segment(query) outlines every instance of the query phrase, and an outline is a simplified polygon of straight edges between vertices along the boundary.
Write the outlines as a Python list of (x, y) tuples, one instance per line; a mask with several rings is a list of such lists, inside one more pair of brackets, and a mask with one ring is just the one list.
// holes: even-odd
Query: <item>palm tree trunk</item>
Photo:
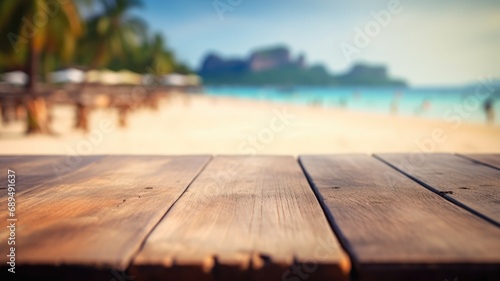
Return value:
[(26, 118), (26, 113), (24, 104), (22, 98), (16, 98), (14, 102), (15, 115), (15, 119), (16, 121), (23, 120)]
[(76, 105), (76, 121), (75, 128), (80, 129), (84, 132), (87, 133), (89, 130), (88, 118), (89, 114), (89, 107), (82, 102), (83, 101), (78, 101)]
[[(81, 130), (84, 132), (89, 132), (89, 117), (91, 109), (88, 103), (88, 101), (83, 98), (84, 91), (88, 88), (89, 83), (86, 78), (81, 84), (80, 87), (77, 98), (76, 107), (75, 106), (76, 112), (75, 116), (76, 120), (75, 125), (75, 129)], [(105, 47), (104, 43), (101, 43), (97, 49), (95, 57), (92, 60), (89, 66), (89, 70), (94, 70), (99, 63), (100, 56), (104, 55)], [(92, 99), (94, 98), (92, 95)]]
[(9, 124), (10, 118), (9, 119), (8, 109), (7, 100), (5, 99), (1, 101), (0, 102), (0, 111), (1, 113), (2, 123), (5, 125)]
[(123, 105), (118, 107), (118, 111), (119, 127), (122, 128), (126, 128), (128, 125), (128, 114), (130, 110), (130, 106), (126, 105)]
[(50, 133), (47, 122), (47, 107), (44, 98), (37, 93), (37, 80), (39, 57), (39, 51), (35, 48), (33, 40), (29, 41), (30, 48), (27, 61), (26, 69), (28, 77), (28, 81), (26, 87), (27, 96), (26, 97), (25, 103), (27, 114), (27, 128), (26, 133), (31, 134), (35, 133), (48, 134)]
[(30, 48), (28, 54), (28, 58), (26, 62), (26, 69), (28, 77), (28, 80), (26, 86), (27, 90), (30, 95), (36, 95), (37, 84), (36, 83), (36, 77), (38, 69), (39, 59), (39, 53), (34, 44), (34, 39), (29, 40), (29, 46)]
[(89, 130), (89, 123), (90, 107), (87, 100), (83, 98), (83, 93), (87, 87), (87, 83), (88, 82), (84, 81), (81, 86), (79, 90), (79, 91), (75, 105), (76, 112), (75, 116), (76, 120), (75, 125), (75, 129), (81, 130), (84, 132), (88, 132)]

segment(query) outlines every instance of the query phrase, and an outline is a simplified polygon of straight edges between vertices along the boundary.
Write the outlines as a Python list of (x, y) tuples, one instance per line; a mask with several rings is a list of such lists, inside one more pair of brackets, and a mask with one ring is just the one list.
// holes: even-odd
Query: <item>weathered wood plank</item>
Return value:
[(462, 154), (458, 155), (460, 156), (478, 163), (480, 163), (500, 170), (500, 154)]
[[(84, 157), (78, 156), (29, 156), (22, 155), (18, 156), (0, 156), (0, 171), (6, 173), (8, 169), (14, 170), (18, 175), (16, 178), (17, 182), (17, 196), (36, 188), (43, 184), (58, 181), (69, 175), (80, 168), (91, 164), (101, 158), (103, 156), (88, 156)], [(0, 191), (1, 191), (7, 188), (7, 181), (0, 181)], [(4, 202), (6, 196), (6, 192), (0, 192), (0, 202)]]
[(500, 227), (500, 171), (481, 165), (451, 154), (382, 154), (377, 156), (394, 167), (408, 175), (408, 176), (453, 202)]
[(300, 161), (342, 242), (352, 257), (356, 280), (457, 280), (496, 280), (500, 274), (500, 229), (433, 193), (377, 159), (364, 155), (344, 155), (342, 156), (301, 156)]
[[(209, 156), (108, 156), (82, 168), (76, 173), (57, 182), (45, 184), (30, 192), (17, 197), (17, 209), (18, 229), (16, 238), (19, 243), (17, 249), (19, 277), (56, 280), (109, 280), (114, 278), (111, 269), (125, 270), (149, 233), (209, 160)], [(0, 253), (7, 253), (7, 243), (0, 243)], [(2, 270), (5, 270), (6, 256), (1, 254)], [(7, 215), (3, 211), (0, 215), (0, 220), (5, 221)], [(5, 241), (7, 233), (2, 231), (0, 240)], [(23, 176), (18, 171), (17, 176)]]
[(200, 175), (154, 230), (131, 266), (131, 274), (142, 280), (157, 280), (168, 277), (173, 280), (303, 280), (347, 280), (350, 264), (328, 224), (319, 204), (296, 160), (291, 157), (270, 156), (262, 157), (225, 156), (215, 158)]

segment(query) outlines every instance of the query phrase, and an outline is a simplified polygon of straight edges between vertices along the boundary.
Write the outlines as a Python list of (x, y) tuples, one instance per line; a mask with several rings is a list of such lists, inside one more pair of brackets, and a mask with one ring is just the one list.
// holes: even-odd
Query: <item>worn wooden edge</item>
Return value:
[[(402, 170), (394, 164), (387, 160), (383, 158), (382, 154), (373, 154), (374, 158), (386, 164), (397, 171), (414, 181), (420, 185), (435, 193), (445, 199), (477, 216), (482, 219), (500, 228), (500, 223), (494, 219), (480, 212), (455, 198), (440, 190), (428, 184), (422, 180), (415, 176)], [(438, 153), (443, 154), (454, 155), (448, 153)], [(398, 153), (394, 153), (394, 155), (401, 155)]]
[(198, 264), (181, 264), (174, 262), (168, 265), (159, 263), (155, 264), (139, 264), (133, 263), (128, 270), (131, 275), (140, 277), (140, 280), (167, 280), (171, 279), (180, 280), (249, 280), (261, 280), (265, 281), (282, 280), (314, 280), (347, 281), (351, 272), (351, 262), (347, 256), (347, 262), (341, 263), (338, 267), (331, 264), (318, 263), (314, 261), (310, 262), (303, 262), (295, 261), (291, 264), (284, 264), (276, 263), (271, 260), (266, 260), (264, 265), (258, 263), (260, 262), (251, 261), (247, 268), (237, 264), (232, 264), (220, 263), (216, 257), (211, 257), (201, 266)]
[(235, 279), (242, 280), (293, 280), (297, 277), (296, 272), (300, 272), (307, 275), (306, 279), (311, 280), (347, 280), (351, 267), (350, 263), (345, 263), (338, 267), (334, 267), (330, 264), (311, 262), (300, 262), (296, 261), (290, 265), (274, 263), (267, 260), (265, 265), (256, 266), (256, 263), (251, 262), (247, 268), (232, 264), (223, 264), (218, 262), (217, 258), (214, 257), (208, 261), (201, 268), (199, 264), (178, 264), (174, 262), (170, 265), (156, 264), (132, 264), (129, 269), (131, 275), (141, 276), (141, 280), (158, 280), (166, 277), (179, 279), (188, 278), (187, 280), (218, 280), (222, 279), (227, 280)]
[[(492, 168), (498, 170), (500, 170), (500, 166), (495, 166), (497, 165), (492, 164), (480, 159), (480, 156), (483, 154), (462, 154), (458, 153), (454, 155), (473, 162), (479, 164)], [(497, 155), (500, 159), (500, 154), (494, 154)], [(489, 154), (485, 154), (483, 155), (487, 155)]]
[(65, 281), (69, 280), (80, 281), (87, 281), (92, 280), (101, 281), (119, 281), (132, 280), (133, 276), (128, 273), (125, 268), (119, 268), (111, 266), (98, 266), (84, 265), (62, 264), (57, 265), (51, 264), (27, 264), (17, 265), (17, 260), (16, 262), (15, 274), (9, 273), (7, 270), (10, 266), (0, 266), (0, 270), (6, 279), (2, 278), (2, 280), (44, 280)]
[(432, 280), (441, 281), (496, 281), (500, 275), (500, 266), (496, 263), (489, 264), (489, 263), (472, 264), (468, 263), (464, 264), (439, 264), (439, 267), (432, 264), (421, 264), (415, 263), (403, 265), (399, 263), (375, 263), (371, 264), (366, 264), (359, 266), (359, 270), (353, 271), (353, 280), (374, 281), (386, 280), (387, 281), (417, 281), (430, 280), (429, 275), (433, 276)]

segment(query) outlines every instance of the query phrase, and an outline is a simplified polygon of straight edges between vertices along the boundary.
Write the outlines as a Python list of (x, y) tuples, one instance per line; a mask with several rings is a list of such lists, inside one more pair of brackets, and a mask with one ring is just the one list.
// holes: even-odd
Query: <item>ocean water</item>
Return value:
[(493, 106), (495, 114), (495, 124), (500, 125), (500, 87), (496, 86), (494, 90), (479, 85), (466, 87), (448, 88), (404, 88), (350, 87), (335, 88), (325, 87), (300, 87), (288, 88), (266, 87), (205, 87), (204, 91), (206, 95), (233, 97), (246, 99), (270, 101), (284, 103), (315, 105), (334, 108), (343, 108), (356, 111), (411, 116), (445, 120), (452, 120), (457, 117), (465, 122), (486, 123), (486, 114), (484, 108), (484, 104), (487, 97), (492, 97), (494, 101)]

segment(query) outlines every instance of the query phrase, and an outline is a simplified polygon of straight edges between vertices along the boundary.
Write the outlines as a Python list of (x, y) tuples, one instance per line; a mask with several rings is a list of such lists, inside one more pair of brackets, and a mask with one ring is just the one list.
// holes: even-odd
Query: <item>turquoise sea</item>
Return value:
[(484, 108), (485, 101), (489, 98), (493, 98), (493, 106), (495, 114), (495, 124), (500, 125), (500, 87), (486, 86), (480, 84), (476, 86), (449, 88), (388, 88), (366, 87), (296, 87), (290, 88), (268, 87), (233, 87), (211, 86), (204, 89), (205, 94), (216, 96), (236, 97), (244, 99), (261, 100), (284, 103), (316, 105), (326, 107), (347, 109), (357, 111), (420, 117), (447, 120), (458, 116), (467, 122), (486, 123), (486, 114)]

